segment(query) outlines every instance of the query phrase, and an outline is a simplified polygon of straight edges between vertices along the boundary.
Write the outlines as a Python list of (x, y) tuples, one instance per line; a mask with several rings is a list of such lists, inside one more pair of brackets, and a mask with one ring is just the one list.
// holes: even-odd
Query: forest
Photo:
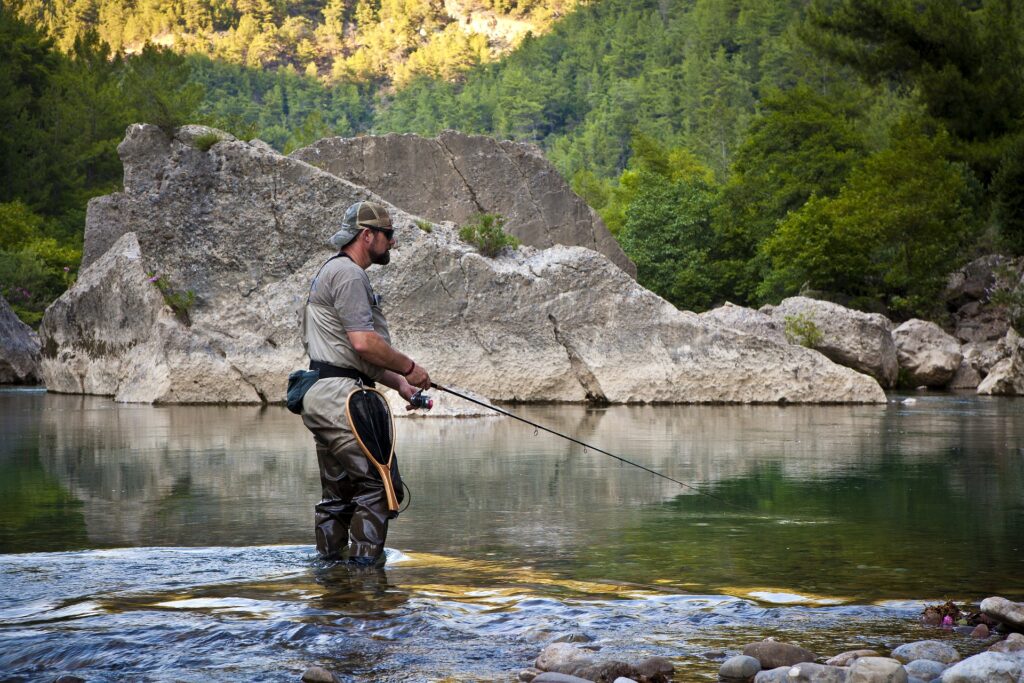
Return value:
[(170, 128), (186, 122), (213, 125), (244, 139), (261, 138), (285, 153), (325, 136), (413, 132), (431, 136), (446, 128), (535, 143), (605, 221), (638, 268), (638, 281), (681, 308), (700, 311), (725, 302), (756, 306), (802, 292), (901, 319), (917, 316), (940, 321), (945, 274), (983, 253), (1024, 254), (1024, 11), (1015, 0), (602, 0), (468, 0), (444, 3), (433, 0), (4, 0), (0, 7), (0, 175), (0, 291), (25, 322), (38, 324), (44, 308), (77, 277), (87, 199), (118, 190), (122, 176), (116, 148), (130, 122), (144, 121)]

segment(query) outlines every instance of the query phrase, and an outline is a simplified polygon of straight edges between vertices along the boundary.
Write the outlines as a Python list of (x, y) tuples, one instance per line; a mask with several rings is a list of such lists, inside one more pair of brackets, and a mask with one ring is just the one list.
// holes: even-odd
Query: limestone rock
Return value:
[(804, 662), (812, 662), (818, 657), (815, 653), (795, 645), (770, 639), (766, 639), (762, 641), (746, 645), (743, 649), (743, 654), (757, 659), (760, 663), (762, 668), (766, 670), (774, 669), (783, 666), (790, 666)]
[(952, 312), (955, 326), (955, 336), (963, 342), (980, 342), (996, 340), (1005, 335), (1009, 327), (1009, 316), (1004, 307), (989, 304), (990, 296), (998, 289), (1009, 289), (1019, 284), (1024, 259), (1013, 259), (999, 255), (989, 255), (972, 261), (950, 276), (945, 295), (947, 305)]
[[(255, 144), (226, 139), (203, 152), (188, 144), (199, 132), (189, 128), (183, 139), (169, 138), (153, 126), (132, 125), (119, 149), (125, 164), (125, 191), (90, 202), (86, 238), (87, 261), (76, 284), (48, 309), (41, 330), (44, 382), (55, 391), (108, 394), (124, 402), (281, 402), (288, 372), (306, 364), (296, 319), (311, 278), (331, 253), (325, 245), (348, 205), (362, 199), (385, 201), (361, 187)], [(677, 309), (642, 287), (602, 255), (585, 248), (559, 246), (540, 251), (527, 246), (490, 260), (459, 240), (452, 225), (437, 225), (429, 234), (416, 227), (412, 215), (390, 206), (399, 239), (389, 266), (370, 268), (369, 277), (383, 300), (395, 345), (428, 369), (437, 383), (470, 389), (493, 400), (726, 403), (884, 402), (885, 395), (874, 380), (832, 363), (814, 351), (738, 333)], [(154, 283), (148, 281), (151, 272), (173, 290), (195, 294), (187, 315), (176, 315)]]
[(462, 226), (481, 213), (497, 213), (507, 219), (505, 230), (526, 244), (544, 249), (557, 244), (586, 247), (605, 254), (611, 261), (634, 277), (637, 270), (597, 215), (569, 186), (535, 146), (446, 130), (432, 140), (412, 134), (323, 139), (290, 155), (372, 191), (395, 205), (436, 222), (451, 221)]
[(721, 682), (726, 683), (746, 683), (752, 680), (762, 668), (761, 663), (756, 658), (745, 655), (732, 656), (724, 662), (720, 667), (718, 675)]
[(1024, 629), (1024, 603), (1014, 602), (1002, 597), (994, 596), (996, 597), (989, 597), (982, 601), (980, 608), (982, 612), (1000, 622), (1010, 626), (1015, 629)]
[(18, 318), (6, 300), (0, 294), (0, 384), (37, 384), (40, 377), (40, 345), (37, 334)]
[(900, 662), (894, 659), (881, 657), (862, 657), (855, 660), (850, 668), (846, 679), (848, 683), (906, 683), (909, 675)]
[(977, 393), (984, 395), (996, 395), (1013, 396), (1024, 395), (1024, 360), (1019, 353), (1015, 352), (1011, 357), (1002, 360), (995, 364), (984, 379), (978, 386)]
[(952, 666), (944, 671), (940, 679), (941, 683), (1019, 683), (1024, 676), (1024, 657), (1009, 654), (994, 652), (984, 652), (968, 658)]
[(869, 649), (858, 649), (860, 650), (847, 651), (828, 659), (825, 663), (831, 666), (849, 666), (857, 659), (863, 657), (876, 657), (880, 656), (877, 651)]
[(892, 658), (904, 663), (920, 659), (925, 659), (949, 664), (960, 660), (960, 656), (955, 648), (947, 643), (935, 640), (924, 640), (905, 644), (894, 649), (891, 654)]
[(908, 386), (944, 387), (950, 382), (960, 366), (963, 358), (959, 342), (953, 337), (944, 332), (938, 325), (924, 320), (912, 319), (903, 323), (891, 333), (896, 347), (899, 367)]
[(791, 343), (786, 337), (783, 324), (770, 316), (760, 311), (729, 303), (698, 315), (704, 321), (714, 322), (719, 325), (773, 341), (780, 344)]
[(801, 319), (813, 323), (821, 333), (821, 340), (812, 346), (835, 362), (872, 376), (885, 388), (892, 388), (897, 380), (898, 366), (895, 344), (892, 339), (892, 323), (882, 315), (865, 313), (849, 309), (834, 303), (802, 297), (792, 297), (784, 300), (777, 306), (765, 306), (760, 310), (785, 325), (786, 319)]

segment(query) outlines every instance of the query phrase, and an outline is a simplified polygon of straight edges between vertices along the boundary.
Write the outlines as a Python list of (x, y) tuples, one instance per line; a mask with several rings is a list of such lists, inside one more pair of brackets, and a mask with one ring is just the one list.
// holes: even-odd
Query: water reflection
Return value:
[[(399, 419), (399, 460), (412, 489), (412, 506), (393, 526), (388, 545), (404, 550), (477, 558), (506, 558), (559, 572), (697, 590), (803, 590), (854, 599), (931, 596), (949, 591), (1021, 590), (1024, 531), (1024, 419), (1016, 401), (975, 397), (921, 396), (914, 405), (857, 406), (619, 406), (599, 410), (578, 406), (515, 407), (524, 416), (657, 470), (714, 496), (714, 500), (506, 418)], [(6, 439), (1, 447), (0, 551), (13, 551), (132, 546), (311, 544), (311, 509), (320, 492), (310, 437), (298, 419), (279, 407), (119, 405), (103, 398), (0, 391), (0, 418)]]

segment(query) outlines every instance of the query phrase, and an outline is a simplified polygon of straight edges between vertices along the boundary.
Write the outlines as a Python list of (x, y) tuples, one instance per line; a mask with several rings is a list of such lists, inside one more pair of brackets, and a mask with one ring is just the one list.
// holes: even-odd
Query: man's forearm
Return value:
[(401, 375), (412, 367), (413, 360), (395, 349), (382, 337), (376, 331), (368, 331), (364, 332), (347, 332), (354, 348), (361, 358), (369, 363)]

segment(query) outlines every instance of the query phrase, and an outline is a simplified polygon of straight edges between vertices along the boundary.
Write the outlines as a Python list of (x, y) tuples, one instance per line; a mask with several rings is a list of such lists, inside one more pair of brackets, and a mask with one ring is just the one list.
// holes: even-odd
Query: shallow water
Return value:
[(35, 680), (70, 672), (91, 680), (295, 680), (306, 666), (319, 663), (349, 680), (511, 680), (549, 641), (566, 637), (587, 638), (606, 657), (668, 656), (681, 672), (677, 680), (714, 680), (722, 652), (771, 634), (828, 655), (856, 647), (882, 648), (922, 637), (948, 638), (966, 653), (979, 645), (915, 622), (925, 602), (976, 600), (992, 593), (1024, 599), (1024, 403), (1007, 399), (924, 395), (883, 406), (640, 406), (590, 409), (580, 406), (515, 406), (518, 413), (692, 485), (681, 487), (506, 418), (397, 420), (399, 456), (413, 503), (391, 527), (387, 570), (362, 575), (317, 565), (312, 552), (311, 512), (320, 491), (311, 439), (297, 418), (280, 407), (131, 406), (103, 399), (0, 390), (0, 673), (5, 680)]

